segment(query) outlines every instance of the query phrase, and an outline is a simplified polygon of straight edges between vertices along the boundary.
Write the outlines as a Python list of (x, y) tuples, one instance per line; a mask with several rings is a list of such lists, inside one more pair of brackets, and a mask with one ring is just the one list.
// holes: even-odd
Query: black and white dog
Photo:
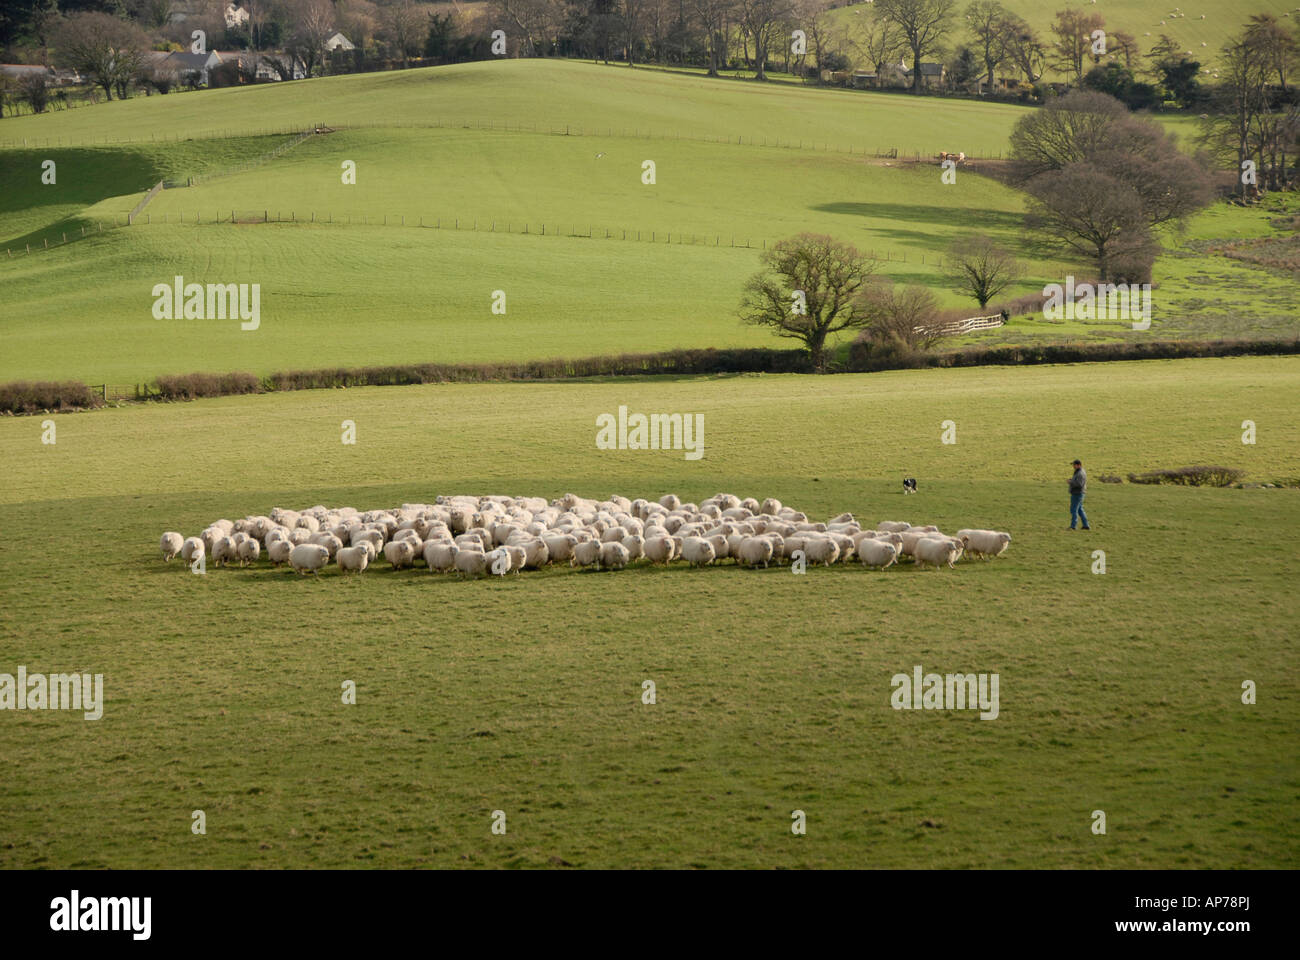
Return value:
[(917, 482), (915, 478), (903, 478), (903, 494), (913, 494), (917, 493)]

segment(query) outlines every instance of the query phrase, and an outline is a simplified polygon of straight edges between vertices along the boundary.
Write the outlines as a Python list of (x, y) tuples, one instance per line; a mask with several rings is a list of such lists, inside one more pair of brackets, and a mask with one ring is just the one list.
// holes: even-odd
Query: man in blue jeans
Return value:
[(1083, 502), (1086, 492), (1087, 476), (1080, 460), (1076, 459), (1073, 463), (1073, 474), (1069, 481), (1070, 503), (1070, 530), (1076, 530), (1076, 521), (1081, 521), (1083, 530), (1089, 530), (1090, 528), (1087, 516), (1083, 509)]

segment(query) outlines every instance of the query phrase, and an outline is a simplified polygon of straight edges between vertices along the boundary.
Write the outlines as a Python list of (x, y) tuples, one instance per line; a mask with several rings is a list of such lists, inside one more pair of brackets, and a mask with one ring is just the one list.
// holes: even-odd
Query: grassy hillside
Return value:
[(733, 84), (657, 71), (552, 60), (508, 60), (311, 80), (116, 101), (81, 110), (6, 119), (0, 127), (0, 146), (59, 145), (181, 139), (271, 128), (303, 129), (312, 124), (353, 125), (509, 124), (542, 130), (570, 128), (572, 134), (628, 132), (655, 136), (807, 142), (847, 149), (891, 148), (932, 153), (960, 136), (971, 155), (999, 151), (1023, 107), (952, 102), (940, 105), (923, 124), (916, 123), (911, 103), (885, 98), (866, 100), (848, 90), (836, 93), (791, 87)]
[[(1298, 13), (1293, 0), (1189, 0), (1181, 5), (1150, 0), (1099, 0), (1095, 3), (1082, 3), (1072, 0), (1043, 3), (1038, 0), (1001, 0), (1004, 7), (1024, 18), (1046, 41), (1058, 10), (1078, 8), (1103, 15), (1107, 32), (1122, 31), (1133, 34), (1144, 54), (1163, 35), (1168, 35), (1185, 51), (1191, 50), (1191, 58), (1201, 63), (1207, 75), (1215, 69), (1220, 48), (1230, 35), (1236, 35), (1253, 14), (1271, 13), (1287, 22)], [(832, 21), (852, 30), (855, 22), (871, 15), (870, 3), (855, 3), (830, 13)], [(968, 41), (964, 29), (958, 29), (950, 42), (953, 46)], [(1060, 79), (1056, 71), (1048, 71), (1049, 79)], [(964, 11), (966, 3), (958, 5)]]
[[(10, 348), (0, 359), (0, 379), (65, 378), (129, 385), (171, 372), (413, 362), (491, 362), (702, 346), (789, 345), (736, 319), (742, 285), (757, 268), (763, 245), (805, 230), (829, 233), (877, 256), (880, 275), (928, 286), (948, 306), (976, 307), (947, 284), (937, 262), (954, 237), (987, 232), (1031, 265), (1011, 297), (1091, 270), (1032, 244), (1022, 227), (1022, 195), (967, 170), (944, 186), (938, 167), (798, 146), (802, 123), (815, 116), (823, 134), (962, 129), (958, 142), (1002, 145), (1016, 110), (984, 104), (759, 87), (570, 63), (511, 61), (136, 100), (112, 105), (121, 137), (143, 137), (148, 129), (185, 137), (234, 97), (267, 124), (309, 103), (353, 106), (372, 96), (363, 126), (311, 138), (271, 161), (247, 167), (286, 142), (286, 135), (76, 147), (0, 149), (5, 193), (0, 218), (0, 271), (6, 308), (0, 324)], [(1170, 236), (1171, 254), (1157, 265), (1156, 332), (1196, 337), (1294, 333), (1289, 277), (1229, 261)], [(155, 321), (151, 290), (180, 274), (191, 282), (258, 283), (262, 294), (262, 328), (247, 334), (228, 321)], [(1005, 340), (1122, 337), (1126, 323), (1048, 324), (1033, 319), (978, 339)], [(609, 126), (576, 136), (520, 130), (540, 119), (539, 89), (556, 115), (604, 116)], [(470, 129), (402, 127), (429, 97), (454, 105)], [(1263, 211), (1206, 214), (1223, 238), (1259, 230)], [(113, 230), (158, 179), (185, 181), (194, 175), (198, 184), (159, 193), (136, 226)], [(647, 139), (634, 126), (647, 120), (701, 125), (700, 139)], [(94, 132), (98, 107), (45, 118)], [(506, 316), (488, 310), (496, 289), (507, 292)], [(42, 162), (57, 162), (57, 184), (40, 183)], [(344, 161), (356, 163), (356, 185), (341, 183)], [(641, 181), (644, 160), (656, 163), (656, 183)], [(746, 126), (745, 143), (721, 141)], [(764, 129), (783, 145), (760, 145)], [(265, 217), (309, 222), (259, 223)], [(918, 110), (935, 125), (916, 124)]]
[[(756, 377), (635, 383), (378, 388), (160, 405), (57, 418), (58, 444), (43, 447), (37, 420), (0, 420), (0, 527), (66, 545), (34, 556), (0, 550), (0, 626), (7, 669), (103, 672), (108, 706), (98, 723), (56, 712), (10, 714), (0, 729), (3, 867), (523, 867), (1287, 867), (1300, 852), (1291, 744), (1299, 717), (1292, 592), (1300, 563), (1286, 538), (1242, 541), (1242, 530), (1292, 530), (1300, 519), (1296, 492), (1101, 486), (1098, 473), (1212, 460), (1245, 467), (1255, 478), (1298, 474), (1300, 360), (1259, 358), (811, 378)], [(944, 571), (678, 569), (583, 573), (563, 569), (474, 584), (419, 571), (305, 579), (261, 565), (194, 575), (155, 556), (157, 533), (285, 504), (391, 504), (452, 492), (710, 495), (720, 488), (781, 498), (816, 513), (1008, 527), (1015, 539), (1005, 558)], [(593, 417), (618, 406), (705, 414), (705, 458), (596, 451)], [(890, 676), (919, 664), (937, 671), (999, 672), (1001, 716), (890, 710)], [(1064, 464), (1078, 454), (1093, 467), (1092, 534), (1065, 533)], [(1240, 563), (1189, 543), (1242, 543)], [(920, 477), (921, 495), (903, 500), (896, 487), (904, 473)], [(1240, 444), (1241, 418), (1258, 421), (1259, 445)], [(790, 836), (792, 809), (808, 812), (808, 837)], [(357, 446), (338, 444), (341, 419), (356, 420)], [(1240, 704), (1242, 679), (1259, 682), (1259, 703)], [(489, 813), (507, 811), (508, 835), (490, 835)], [(958, 444), (939, 444), (940, 421), (957, 421)], [(1107, 811), (1108, 836), (1090, 834), (1090, 812)], [(639, 703), (642, 680), (656, 680), (659, 704)], [(358, 683), (358, 706), (338, 701), (345, 679)], [(207, 836), (190, 834), (192, 810), (207, 812)], [(1107, 551), (1108, 573), (1092, 575), (1093, 549)]]

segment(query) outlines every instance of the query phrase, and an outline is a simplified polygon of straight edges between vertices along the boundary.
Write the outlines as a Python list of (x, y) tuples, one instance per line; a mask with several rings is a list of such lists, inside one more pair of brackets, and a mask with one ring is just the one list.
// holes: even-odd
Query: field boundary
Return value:
[(321, 132), (323, 128), (314, 127), (301, 132), (294, 138), (261, 155), (239, 164), (219, 169), (208, 173), (188, 176), (183, 184), (179, 181), (167, 180), (163, 181), (164, 190), (192, 186), (210, 180), (233, 175), (261, 166), (300, 144), (306, 139)]
[[(367, 130), (459, 130), (589, 138), (599, 137), (651, 141), (679, 141), (833, 154), (881, 159), (918, 160), (934, 159), (942, 150), (950, 150), (953, 144), (928, 147), (924, 150), (902, 150), (897, 145), (832, 143), (826, 140), (737, 135), (715, 135), (690, 131), (615, 127), (608, 125), (594, 127), (573, 123), (512, 123), (489, 120), (449, 120), (436, 118), (425, 122), (380, 121), (329, 125), (332, 131)], [(105, 138), (25, 138), (0, 141), (0, 149), (70, 148), (217, 139), (242, 139), (299, 134), (308, 128), (324, 128), (322, 124), (312, 123), (280, 127), (237, 129), (225, 128), (180, 132), (167, 136)], [(1003, 160), (1003, 150), (990, 153), (965, 151), (966, 160)]]
[(161, 180), (148, 191), (137, 205), (127, 214), (127, 225), (133, 224), (136, 218), (140, 213), (164, 186), (164, 181)]
[[(93, 388), (79, 381), (52, 383), (17, 382), (0, 384), (0, 413), (20, 415), (55, 412), (39, 404), (50, 396), (76, 398), (69, 403), (89, 402), (91, 408), (111, 400), (181, 400), (314, 389), (456, 383), (573, 381), (617, 377), (727, 376), (769, 374), (812, 374), (808, 352), (797, 349), (751, 348), (704, 348), (633, 354), (492, 364), (414, 364), (276, 372), (262, 377), (243, 372), (161, 375), (154, 381), (123, 388), (97, 383)], [(1286, 339), (1191, 341), (1126, 341), (1119, 343), (1067, 343), (1020, 346), (966, 347), (951, 351), (859, 360), (833, 366), (829, 373), (869, 373), (906, 369), (1066, 364), (1141, 360), (1300, 355), (1300, 338)]]

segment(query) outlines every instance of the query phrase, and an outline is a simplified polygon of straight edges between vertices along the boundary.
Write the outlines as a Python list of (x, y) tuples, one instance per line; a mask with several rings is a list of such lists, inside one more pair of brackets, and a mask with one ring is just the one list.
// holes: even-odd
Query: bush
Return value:
[(160, 399), (187, 400), (202, 397), (211, 397), (236, 394), (262, 393), (263, 387), (260, 379), (249, 373), (236, 372), (224, 374), (195, 373), (180, 375), (164, 375), (156, 378)]
[(91, 409), (102, 404), (102, 400), (85, 384), (77, 381), (51, 382), (25, 382), (0, 383), (0, 412), (16, 414), (29, 414), (54, 411), (65, 411)]
[(1245, 471), (1221, 466), (1201, 465), (1150, 471), (1138, 474), (1128, 473), (1128, 481), (1138, 484), (1171, 484), (1175, 485), (1225, 487), (1241, 480), (1245, 475)]
[(923, 366), (938, 367), (956, 367), (998, 365), (1017, 365), (1230, 356), (1235, 355), (1275, 355), (1300, 354), (1300, 340), (1264, 339), (1252, 340), (1180, 341), (1153, 341), (1135, 338), (1111, 343), (1071, 343), (1008, 345), (985, 347), (971, 346), (944, 353), (926, 353), (901, 359), (899, 368), (882, 363), (882, 357), (861, 350), (856, 342), (850, 350), (849, 370), (853, 372), (872, 372), (880, 370)]

